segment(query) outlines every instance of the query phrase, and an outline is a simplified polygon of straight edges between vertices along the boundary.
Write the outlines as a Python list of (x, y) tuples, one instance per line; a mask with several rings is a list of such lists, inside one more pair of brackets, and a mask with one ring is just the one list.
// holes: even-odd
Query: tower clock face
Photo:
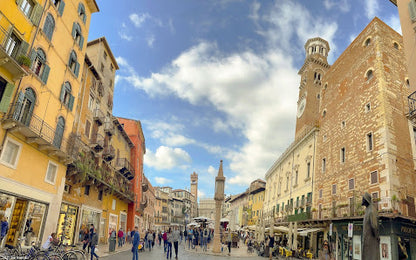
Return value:
[(302, 115), (305, 109), (306, 103), (306, 98), (302, 98), (298, 104), (297, 112), (297, 116), (299, 119)]

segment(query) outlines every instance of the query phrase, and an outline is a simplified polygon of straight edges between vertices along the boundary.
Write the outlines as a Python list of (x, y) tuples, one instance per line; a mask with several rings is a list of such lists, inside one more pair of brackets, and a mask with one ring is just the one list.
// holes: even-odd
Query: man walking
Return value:
[(138, 227), (136, 226), (135, 226), (133, 238), (132, 240), (133, 242), (132, 250), (133, 256), (132, 260), (138, 260), (138, 248), (140, 241), (140, 236), (138, 231)]
[(91, 260), (93, 260), (94, 255), (97, 258), (95, 259), (99, 259), (98, 255), (95, 252), (95, 248), (98, 244), (98, 236), (96, 232), (95, 233), (95, 228), (92, 228), (91, 241)]
[(178, 227), (175, 227), (172, 235), (172, 239), (174, 247), (175, 253), (175, 259), (178, 259), (178, 242), (180, 238), (180, 230), (179, 232)]

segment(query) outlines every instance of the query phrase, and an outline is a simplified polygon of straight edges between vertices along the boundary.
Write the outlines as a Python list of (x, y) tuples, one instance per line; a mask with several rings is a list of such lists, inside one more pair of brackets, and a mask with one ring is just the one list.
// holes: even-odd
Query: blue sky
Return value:
[(116, 74), (113, 115), (136, 119), (142, 122), (146, 143), (146, 150), (144, 172), (154, 186), (170, 186), (174, 188), (189, 188), (191, 172), (199, 173), (199, 198), (212, 198), (214, 191), (214, 179), (218, 171), (220, 159), (224, 160), (224, 174), (226, 178), (225, 194), (236, 194), (244, 191), (252, 180), (263, 178), (268, 169), (294, 139), (296, 106), (300, 79), (297, 73), (305, 59), (304, 46), (306, 39), (319, 36), (327, 40), (330, 44), (329, 63), (333, 63), (351, 42), (374, 17), (378, 17), (397, 31), (401, 32), (397, 8), (387, 0), (281, 0), (277, 1), (213, 0), (121, 0), (97, 0), (101, 12), (92, 15), (89, 40), (105, 36), (120, 67)]

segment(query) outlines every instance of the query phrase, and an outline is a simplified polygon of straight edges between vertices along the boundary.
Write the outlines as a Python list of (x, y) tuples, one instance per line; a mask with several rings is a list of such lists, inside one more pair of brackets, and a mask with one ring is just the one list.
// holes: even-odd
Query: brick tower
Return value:
[(191, 216), (194, 217), (198, 216), (198, 201), (198, 174), (194, 172), (191, 175), (191, 193), (194, 197), (193, 208), (192, 206), (191, 212)]
[(329, 68), (330, 66), (327, 61), (328, 52), (330, 50), (328, 42), (321, 38), (317, 37), (308, 40), (305, 44), (306, 57), (303, 65), (298, 73), (301, 77), (301, 81), (299, 89), (299, 95), (297, 105), (297, 116), (295, 137), (296, 139), (306, 131), (317, 124), (319, 117), (319, 111), (320, 93), (322, 86), (322, 79), (325, 73)]

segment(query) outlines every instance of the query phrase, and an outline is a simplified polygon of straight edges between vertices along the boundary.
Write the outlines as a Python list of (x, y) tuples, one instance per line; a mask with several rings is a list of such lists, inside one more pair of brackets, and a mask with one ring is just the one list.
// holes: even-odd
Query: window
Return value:
[(369, 46), (371, 43), (371, 38), (367, 38), (364, 43), (364, 46)]
[(49, 183), (53, 185), (55, 184), (56, 177), (58, 168), (57, 164), (54, 163), (50, 161), (49, 162), (47, 169), (45, 178), (45, 182)]
[(366, 74), (366, 78), (367, 80), (371, 80), (373, 77), (373, 70), (369, 69), (371, 70), (368, 70)]
[(354, 179), (349, 179), (348, 183), (349, 187), (349, 190), (353, 190), (355, 188), (355, 184)]
[(32, 70), (41, 80), (45, 85), (47, 82), (50, 70), (50, 68), (46, 63), (46, 55), (44, 51), (40, 48), (39, 47), (36, 51), (32, 51), (31, 54), (31, 60), (34, 61), (32, 65)]
[(405, 81), (406, 86), (409, 88), (410, 86), (410, 82), (408, 78), (406, 78)]
[(25, 48), (24, 52), (18, 50), (21, 45), (22, 41), (16, 34), (13, 30), (11, 34), (7, 39), (5, 39), (4, 47), (6, 51), (6, 53), (10, 56), (17, 58), (19, 52), (25, 54), (26, 54), (27, 49), (28, 47), (28, 46), (27, 42)]
[(373, 149), (373, 136), (371, 132), (367, 134), (367, 151), (372, 151)]
[(378, 172), (376, 171), (374, 171), (370, 173), (370, 184), (376, 184), (378, 181)]
[(77, 61), (77, 56), (75, 52), (73, 51), (71, 51), (68, 63), (68, 65), (70, 69), (75, 75), (77, 78), (78, 76), (80, 64)]
[(341, 129), (345, 128), (346, 127), (346, 123), (347, 122), (343, 121), (341, 123)]
[(112, 210), (115, 210), (116, 208), (116, 201), (114, 198), (112, 201)]
[(29, 87), (30, 88), (26, 88), (24, 92), (23, 91), (19, 93), (17, 101), (15, 105), (15, 109), (13, 114), (13, 118), (18, 121), (27, 126), (31, 125), (30, 124), (36, 100), (36, 95), (33, 89)]
[(61, 115), (58, 119), (57, 126), (55, 132), (53, 143), (53, 145), (59, 149), (61, 148), (62, 139), (65, 126), (65, 120)]
[(95, 99), (93, 95), (92, 94), (92, 93), (90, 93), (88, 104), (88, 107), (90, 111), (93, 111), (94, 110), (94, 106), (95, 102), (94, 103)]
[(13, 140), (14, 139), (7, 138), (3, 150), (2, 148), (2, 153), (0, 159), (1, 162), (5, 165), (15, 169), (17, 166), (18, 161), (21, 151), (21, 147), (23, 146), (19, 143)]
[(103, 55), (105, 61), (107, 58), (107, 54), (104, 50)]
[(58, 14), (59, 12), (60, 16), (62, 16), (65, 5), (65, 2), (61, 0), (52, 0), (53, 4), (55, 7), (56, 8), (58, 9)]
[(81, 49), (83, 48), (84, 40), (83, 35), (82, 37), (81, 29), (80, 25), (76, 22), (73, 23), (72, 34), (73, 38), (75, 42)]
[(85, 185), (84, 194), (85, 195), (89, 195), (90, 191), (90, 185)]
[(78, 14), (81, 19), (85, 25), (86, 22), (86, 14), (84, 5), (81, 3), (79, 3), (78, 10)]
[(85, 131), (85, 135), (88, 139), (90, 135), (90, 133), (91, 124), (87, 119), (86, 121)]
[(20, 8), (27, 17), (29, 17), (35, 5), (33, 2), (34, 1), (28, 0), (22, 0), (17, 2), (20, 2), (19, 8), (20, 6)]
[(74, 102), (74, 97), (71, 93), (72, 89), (70, 84), (69, 82), (65, 82), (62, 86), (60, 96), (60, 100), (64, 106), (65, 106), (71, 111), (72, 111)]
[(71, 185), (67, 184), (65, 184), (64, 189), (64, 193), (69, 194), (70, 194), (71, 190)]
[(55, 26), (55, 21), (53, 17), (49, 12), (46, 18), (43, 29), (43, 32), (47, 38), (51, 41)]
[(371, 109), (371, 104), (369, 103), (368, 102), (365, 106), (365, 112), (369, 112)]
[(307, 164), (307, 176), (306, 174), (307, 178), (310, 178), (310, 170), (311, 164), (309, 161)]
[(340, 161), (341, 163), (345, 163), (346, 154), (345, 153), (345, 147), (343, 147), (342, 149), (341, 147), (340, 154)]
[(397, 42), (394, 42), (393, 45), (394, 48), (398, 50), (399, 48), (399, 46)]
[(98, 200), (102, 201), (103, 195), (103, 190), (100, 190), (98, 193)]
[(6, 113), (7, 112), (10, 105), (10, 101), (12, 97), (14, 88), (14, 85), (7, 82), (0, 77), (0, 112)]
[(326, 169), (326, 158), (323, 158), (322, 161), (322, 173), (325, 173)]
[(333, 184), (332, 187), (332, 193), (333, 195), (336, 194), (337, 185), (335, 184)]
[(289, 176), (287, 176), (286, 188), (286, 192), (288, 190), (289, 180)]
[(414, 22), (416, 21), (416, 2), (413, 0), (408, 3), (409, 12), (411, 21)]
[(325, 117), (327, 112), (326, 109), (322, 112), (322, 117)]
[(298, 183), (298, 170), (296, 170), (295, 173), (295, 187)]
[(113, 64), (110, 64), (110, 69), (112, 73), (114, 71), (114, 67)]
[(319, 198), (322, 198), (323, 196), (323, 191), (321, 188), (319, 191)]

